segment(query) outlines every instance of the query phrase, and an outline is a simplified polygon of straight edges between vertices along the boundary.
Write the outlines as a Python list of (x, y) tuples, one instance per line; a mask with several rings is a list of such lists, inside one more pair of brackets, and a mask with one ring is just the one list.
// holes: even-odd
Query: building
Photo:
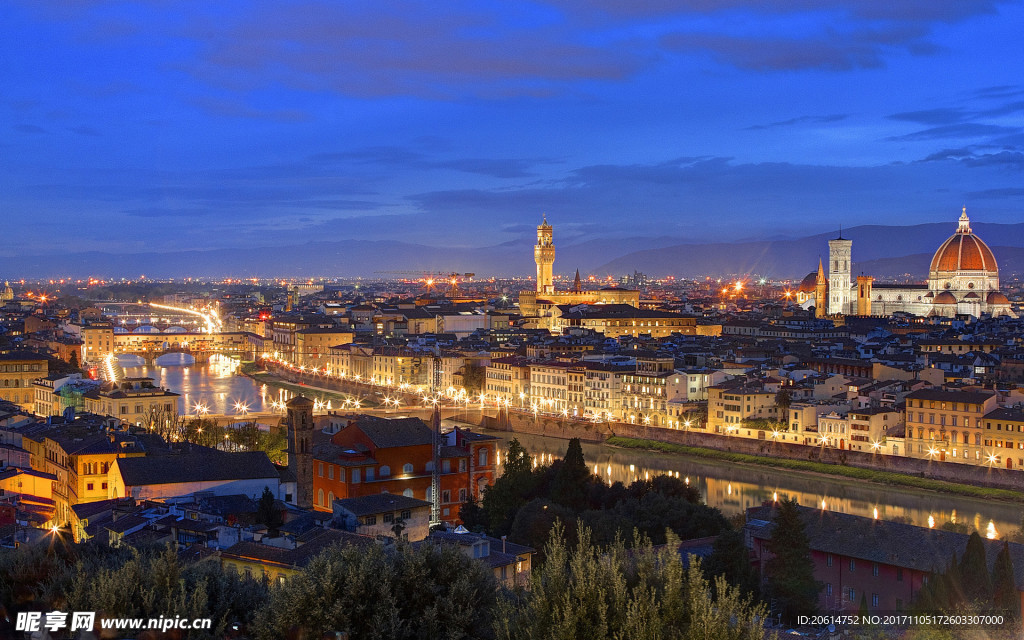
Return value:
[(154, 385), (153, 378), (144, 377), (122, 379), (116, 382), (107, 382), (85, 391), (82, 395), (85, 411), (99, 415), (111, 416), (131, 425), (150, 427), (158, 422), (170, 424), (175, 420), (178, 413), (178, 394)]
[(595, 290), (583, 291), (577, 270), (573, 291), (556, 291), (554, 286), (553, 265), (555, 258), (555, 246), (553, 240), (553, 228), (547, 221), (545, 216), (541, 225), (537, 226), (537, 242), (534, 248), (535, 261), (537, 268), (537, 279), (535, 291), (520, 291), (518, 303), (522, 315), (527, 318), (534, 318), (537, 326), (549, 328), (552, 307), (559, 305), (600, 304), (622, 304), (639, 307), (639, 291), (611, 287)]
[[(768, 427), (771, 423), (777, 423), (779, 419), (778, 409), (775, 403), (776, 391), (756, 382), (748, 383), (741, 380), (728, 382), (708, 387), (708, 427), (716, 432), (760, 439), (770, 439), (771, 433)], [(759, 421), (753, 425), (749, 422), (753, 420)]]
[(382, 493), (344, 499), (334, 499), (333, 506), (334, 521), (348, 531), (362, 535), (373, 536), (399, 537), (403, 540), (416, 542), (425, 538), (429, 534), (431, 503), (423, 500), (390, 493)]
[(35, 408), (35, 395), (33, 383), (37, 378), (45, 378), (48, 374), (48, 360), (44, 357), (30, 351), (13, 351), (9, 353), (0, 354), (0, 400), (11, 402), (17, 405), (26, 411), (33, 412)]
[(205, 449), (174, 454), (129, 458), (119, 458), (110, 466), (107, 478), (109, 489), (106, 499), (129, 497), (138, 500), (175, 498), (190, 495), (200, 491), (220, 496), (239, 494), (258, 498), (267, 487), (277, 499), (282, 499), (280, 473), (262, 451), (254, 451), (230, 453)]
[[(312, 477), (313, 509), (320, 511), (332, 511), (334, 500), (388, 493), (431, 501), (431, 484), (434, 466), (432, 450), (433, 430), (419, 418), (386, 419), (366, 415), (357, 417), (327, 439), (316, 443), (313, 454), (314, 472)], [(479, 498), (486, 487), (493, 483), (497, 467), (496, 437), (457, 428), (441, 435), (439, 516), (446, 521), (457, 521), (460, 506), (471, 497)]]
[(983, 314), (1015, 316), (1005, 295), (999, 291), (999, 274), (996, 259), (988, 245), (973, 233), (964, 207), (955, 233), (939, 246), (931, 261), (926, 284), (894, 284), (875, 282), (869, 275), (852, 279), (852, 241), (841, 236), (829, 241), (829, 258), (827, 278), (823, 283), (824, 272), (819, 265), (819, 271), (804, 278), (797, 292), (797, 299), (805, 308), (815, 306), (820, 317), (824, 308), (831, 315), (890, 315), (894, 313), (905, 313), (921, 316), (953, 317), (961, 314), (979, 317)]
[[(798, 507), (809, 540), (815, 579), (823, 584), (818, 603), (820, 613), (856, 613), (859, 609), (862, 597), (866, 600), (869, 614), (908, 612), (912, 602), (931, 573), (946, 567), (954, 557), (962, 558), (967, 544), (967, 534), (851, 515), (807, 507)], [(772, 557), (765, 547), (773, 528), (774, 509), (771, 505), (747, 509), (746, 538), (762, 577), (766, 562)], [(1018, 591), (1024, 592), (1024, 545), (1009, 544)], [(1002, 541), (984, 540), (990, 570), (1002, 546)]]
[(300, 573), (312, 559), (329, 548), (344, 545), (366, 546), (376, 544), (373, 538), (334, 529), (317, 528), (298, 536), (294, 548), (284, 548), (253, 541), (243, 541), (229, 547), (219, 553), (222, 568), (258, 580), (263, 580), (272, 585), (283, 585)]
[[(993, 462), (992, 456), (1003, 452), (993, 450), (994, 444), (985, 445), (985, 441), (992, 440), (983, 426), (986, 416), (997, 407), (997, 396), (994, 392), (980, 391), (962, 391), (938, 389), (921, 389), (910, 393), (905, 397), (906, 455), (910, 457), (922, 458), (943, 462), (955, 462), (964, 464), (987, 465)], [(1014, 459), (1006, 458), (1009, 468), (1013, 468)]]
[(551, 310), (550, 329), (557, 334), (579, 328), (588, 329), (601, 334), (608, 338), (618, 338), (622, 336), (633, 336), (648, 335), (653, 338), (666, 338), (674, 334), (687, 335), (697, 335), (697, 318), (664, 311), (641, 309), (629, 304), (608, 303), (596, 305), (558, 305)]
[(529, 586), (529, 578), (532, 567), (533, 548), (509, 542), (504, 538), (500, 539), (493, 538), (484, 534), (472, 533), (459, 525), (452, 531), (435, 531), (421, 544), (448, 545), (456, 545), (466, 556), (479, 560), (491, 568), (498, 583), (509, 588)]
[(292, 336), (294, 340), (295, 354), (295, 365), (310, 368), (322, 369), (329, 365), (330, 353), (330, 347), (353, 342), (355, 333), (348, 328), (332, 327), (310, 327), (293, 332)]

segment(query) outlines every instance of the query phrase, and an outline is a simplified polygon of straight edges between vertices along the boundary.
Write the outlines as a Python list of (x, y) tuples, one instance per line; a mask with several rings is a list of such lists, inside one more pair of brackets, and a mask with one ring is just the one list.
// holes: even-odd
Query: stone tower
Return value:
[(538, 294), (549, 294), (554, 293), (553, 278), (553, 263), (555, 259), (555, 247), (553, 243), (553, 227), (548, 224), (545, 214), (542, 224), (537, 227), (537, 243), (535, 247), (535, 260), (537, 267), (537, 286), (536, 290)]
[(872, 313), (872, 304), (871, 300), (873, 277), (861, 275), (856, 278), (858, 291), (857, 296), (857, 315), (862, 316), (870, 316)]
[(287, 402), (288, 468), (296, 476), (296, 487), (295, 504), (301, 508), (313, 508), (313, 437), (314, 425), (313, 414), (314, 402), (300, 395)]
[(828, 307), (827, 296), (828, 283), (820, 256), (815, 288), (815, 318), (822, 318), (826, 316)]
[(851, 269), (852, 240), (842, 238), (841, 231), (839, 237), (829, 241), (829, 284), (828, 311), (829, 315), (839, 315), (851, 313), (851, 292), (852, 288)]

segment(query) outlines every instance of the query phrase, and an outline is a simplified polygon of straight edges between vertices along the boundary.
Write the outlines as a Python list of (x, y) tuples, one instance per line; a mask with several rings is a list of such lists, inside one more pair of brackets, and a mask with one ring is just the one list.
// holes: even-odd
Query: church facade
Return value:
[(986, 243), (972, 231), (965, 207), (956, 230), (936, 251), (930, 264), (927, 282), (923, 284), (878, 283), (870, 276), (851, 277), (852, 241), (841, 237), (829, 241), (829, 257), (827, 273), (820, 261), (818, 270), (804, 278), (796, 294), (797, 302), (805, 308), (815, 307), (818, 316), (837, 315), (889, 315), (900, 312), (925, 317), (967, 315), (978, 317), (984, 314), (995, 316), (1014, 315), (1007, 297), (999, 291), (998, 265), (993, 253)]

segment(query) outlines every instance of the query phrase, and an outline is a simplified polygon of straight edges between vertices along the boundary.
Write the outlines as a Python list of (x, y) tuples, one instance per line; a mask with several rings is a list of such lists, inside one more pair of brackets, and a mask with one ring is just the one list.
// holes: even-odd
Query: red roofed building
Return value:
[[(431, 501), (431, 485), (433, 466), (431, 447), (432, 429), (419, 418), (399, 418), (391, 419), (360, 415), (324, 442), (315, 443), (313, 455), (313, 509), (331, 513), (333, 500), (389, 493)], [(480, 498), (484, 489), (494, 482), (497, 469), (497, 437), (457, 428), (441, 435), (440, 459), (440, 516), (443, 521), (458, 522), (459, 507), (471, 496)]]

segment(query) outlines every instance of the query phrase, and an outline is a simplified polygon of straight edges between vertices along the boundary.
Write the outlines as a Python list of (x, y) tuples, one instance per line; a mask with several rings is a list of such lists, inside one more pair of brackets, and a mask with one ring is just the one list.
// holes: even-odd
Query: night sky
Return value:
[(1022, 3), (986, 0), (551, 0), (546, 2), (176, 1), (6, 0), (0, 4), (0, 231), (2, 256), (75, 251), (127, 252), (296, 244), (311, 240), (392, 239), (446, 246), (485, 246), (531, 237), (543, 211), (556, 226), (556, 243), (612, 236), (671, 236), (694, 240), (807, 235), (843, 226), (955, 221), (963, 205), (977, 222), (1024, 221), (1024, 10)]

